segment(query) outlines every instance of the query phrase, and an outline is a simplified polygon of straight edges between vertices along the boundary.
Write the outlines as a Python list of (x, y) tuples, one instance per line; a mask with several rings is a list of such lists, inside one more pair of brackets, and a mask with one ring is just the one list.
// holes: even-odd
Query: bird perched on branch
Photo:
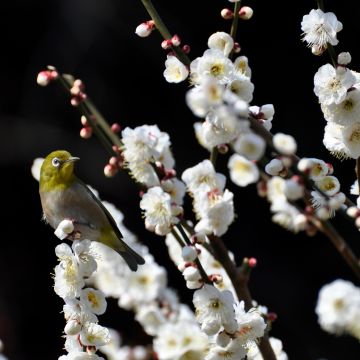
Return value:
[(88, 187), (78, 178), (74, 175), (74, 163), (80, 158), (71, 156), (69, 151), (59, 150), (51, 153), (46, 157), (42, 165), (40, 173), (40, 182), (39, 191), (45, 220), (55, 229), (57, 228), (62, 221), (66, 219), (71, 221), (74, 227), (74, 231), (66, 237), (72, 240), (77, 239), (87, 239), (100, 242), (108, 246), (118, 252), (125, 260), (131, 270), (136, 271), (138, 266), (144, 264), (144, 259), (133, 250), (123, 241), (123, 237), (114, 220), (110, 213)]

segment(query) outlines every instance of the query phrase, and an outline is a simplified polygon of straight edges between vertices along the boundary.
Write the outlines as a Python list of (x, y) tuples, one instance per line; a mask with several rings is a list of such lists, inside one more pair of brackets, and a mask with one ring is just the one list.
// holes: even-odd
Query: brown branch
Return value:
[[(245, 310), (247, 311), (253, 307), (253, 303), (252, 298), (250, 291), (248, 287), (249, 276), (249, 272), (245, 271), (244, 267), (237, 268), (235, 264), (230, 257), (227, 249), (221, 238), (211, 235), (209, 239), (213, 248), (216, 259), (221, 263), (228, 275), (234, 287), (239, 300), (243, 300), (245, 305)], [(276, 360), (276, 357), (269, 341), (267, 334), (265, 334), (260, 340), (258, 346), (264, 360)]]

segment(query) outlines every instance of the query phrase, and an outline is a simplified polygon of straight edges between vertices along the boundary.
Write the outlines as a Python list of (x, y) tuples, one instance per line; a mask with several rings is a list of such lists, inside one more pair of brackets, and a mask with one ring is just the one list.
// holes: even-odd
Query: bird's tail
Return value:
[(146, 262), (145, 261), (142, 256), (141, 256), (137, 253), (135, 251), (122, 241), (121, 242), (121, 246), (117, 247), (115, 250), (121, 255), (128, 265), (129, 267), (132, 271), (136, 271), (138, 267), (138, 265), (142, 265)]

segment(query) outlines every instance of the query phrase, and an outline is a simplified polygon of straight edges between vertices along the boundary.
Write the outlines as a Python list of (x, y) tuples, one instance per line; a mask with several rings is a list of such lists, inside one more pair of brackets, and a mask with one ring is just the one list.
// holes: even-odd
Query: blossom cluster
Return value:
[(74, 241), (72, 247), (64, 243), (57, 246), (55, 252), (59, 260), (59, 264), (55, 268), (54, 285), (54, 289), (57, 295), (64, 299), (65, 304), (63, 310), (66, 323), (64, 330), (66, 340), (64, 345), (68, 353), (58, 359), (65, 360), (77, 359), (88, 360), (103, 359), (96, 354), (97, 349), (110, 341), (110, 334), (108, 329), (98, 324), (98, 320), (97, 315), (102, 315), (105, 311), (107, 306), (104, 294), (100, 291), (90, 287), (86, 287), (86, 280), (93, 274), (97, 267), (96, 261), (91, 254), (90, 241), (85, 240), (83, 241)]

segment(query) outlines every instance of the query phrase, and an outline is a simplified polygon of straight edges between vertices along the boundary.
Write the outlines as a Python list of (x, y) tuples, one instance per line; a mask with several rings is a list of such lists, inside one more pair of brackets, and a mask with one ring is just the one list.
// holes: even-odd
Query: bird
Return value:
[(125, 243), (122, 235), (115, 221), (109, 212), (101, 202), (84, 182), (77, 177), (74, 172), (74, 164), (80, 159), (71, 155), (67, 150), (56, 150), (47, 155), (43, 162), (40, 172), (39, 190), (44, 220), (52, 227), (56, 229), (63, 220), (67, 219), (73, 221), (74, 229), (73, 234), (69, 234), (68, 239), (72, 240), (76, 239), (80, 240), (87, 239), (105, 244), (120, 254), (132, 271), (136, 271), (139, 265), (143, 265), (146, 261)]

